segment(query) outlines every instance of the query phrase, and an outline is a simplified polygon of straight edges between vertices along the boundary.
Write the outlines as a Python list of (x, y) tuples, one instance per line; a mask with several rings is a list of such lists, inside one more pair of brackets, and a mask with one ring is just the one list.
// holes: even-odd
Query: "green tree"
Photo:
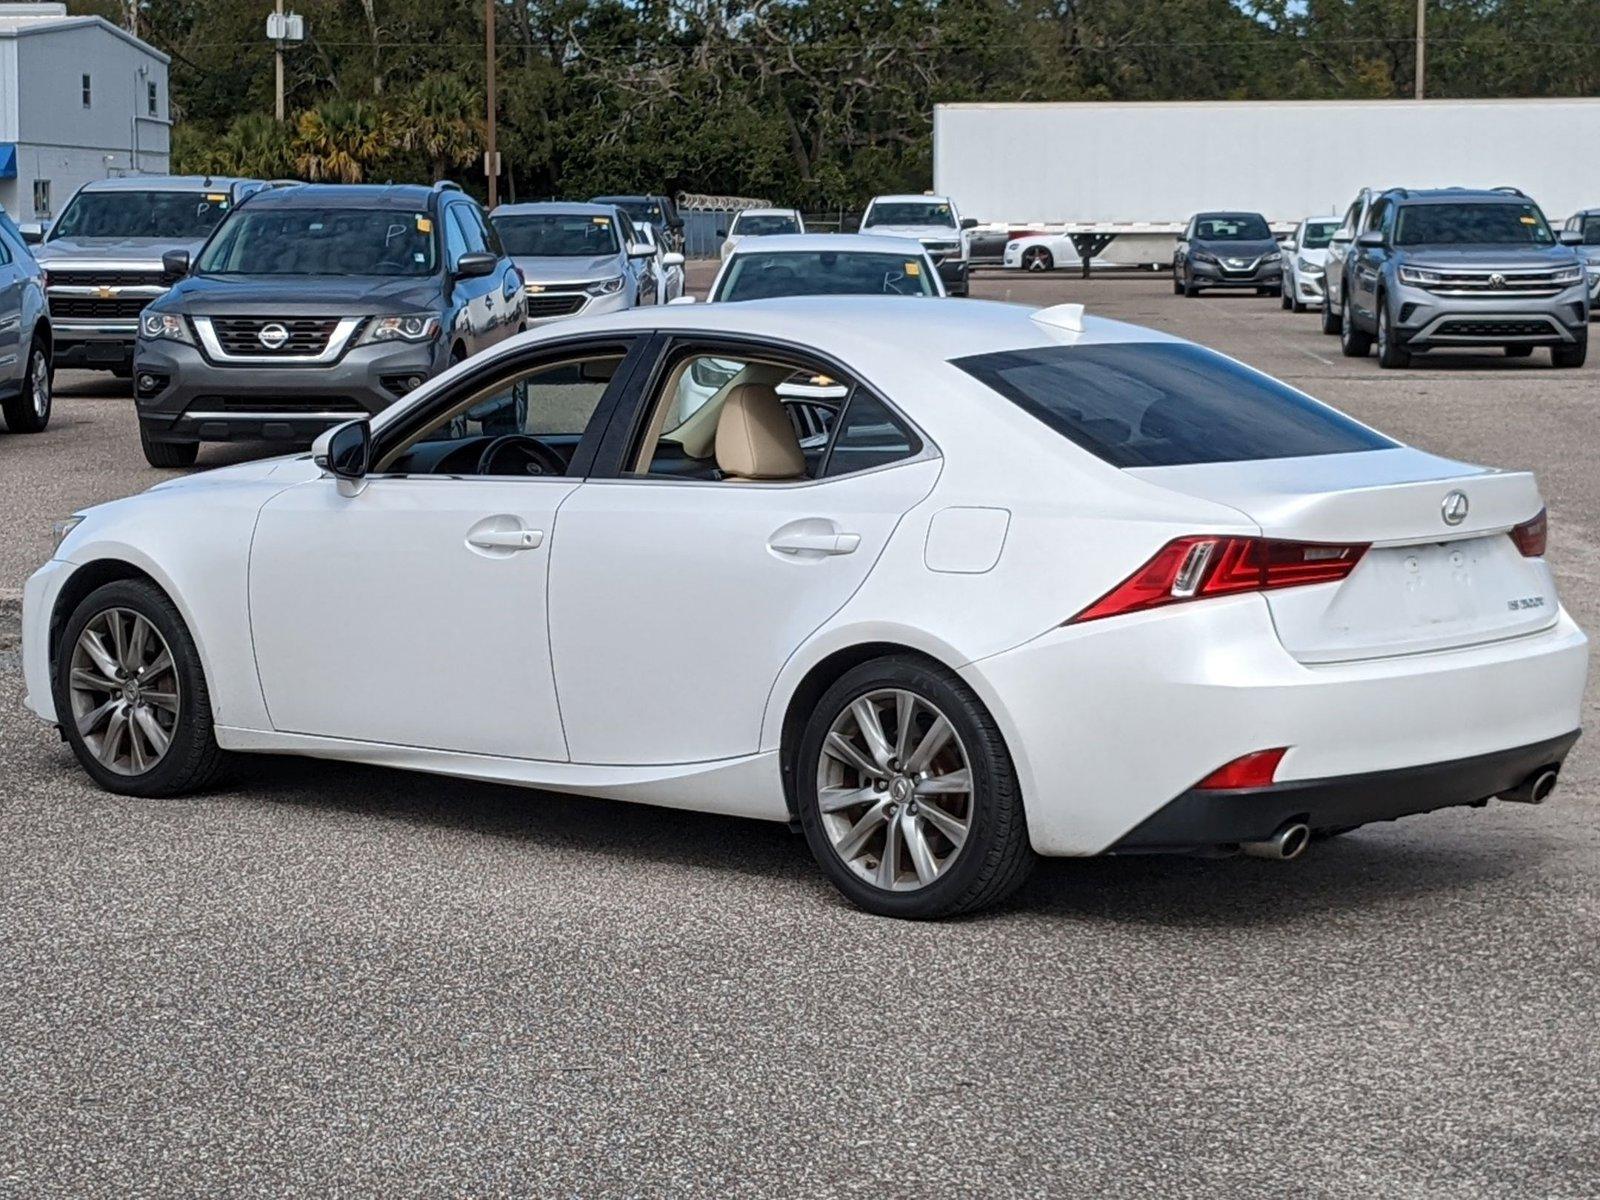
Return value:
[(425, 157), (428, 163), (430, 177), (435, 180), (444, 177), (448, 168), (474, 161), (483, 145), (483, 96), (458, 76), (436, 72), (426, 76), (408, 91), (401, 100), (396, 114), (400, 145)]
[(371, 169), (389, 153), (394, 145), (393, 126), (387, 116), (370, 102), (331, 99), (301, 113), (298, 118), (292, 150), (295, 170), (307, 180), (352, 183), (363, 182)]

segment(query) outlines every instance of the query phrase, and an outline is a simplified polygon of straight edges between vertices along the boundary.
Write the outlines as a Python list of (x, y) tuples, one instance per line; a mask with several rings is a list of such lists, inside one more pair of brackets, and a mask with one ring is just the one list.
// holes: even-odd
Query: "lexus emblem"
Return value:
[(1469, 510), (1469, 502), (1465, 493), (1459, 490), (1454, 490), (1447, 494), (1443, 501), (1441, 511), (1444, 522), (1450, 526), (1459, 526), (1465, 519)]
[(1492, 273), (1489, 278), (1489, 287), (1496, 289), (1502, 289), (1506, 287), (1506, 277), (1500, 273)]
[(289, 339), (289, 333), (284, 325), (274, 322), (263, 326), (258, 333), (257, 337), (262, 346), (270, 350), (280, 349)]

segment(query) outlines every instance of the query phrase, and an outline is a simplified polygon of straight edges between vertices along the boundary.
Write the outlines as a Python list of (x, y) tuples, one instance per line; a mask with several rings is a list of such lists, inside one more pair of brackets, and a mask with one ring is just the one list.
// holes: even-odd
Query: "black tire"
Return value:
[(1184, 275), (1182, 291), (1185, 298), (1194, 298), (1199, 294), (1200, 289), (1194, 281), (1192, 273), (1186, 269)]
[[(209, 692), (195, 644), (174, 604), (157, 586), (145, 580), (120, 580), (105, 585), (88, 595), (67, 618), (53, 670), (54, 701), (63, 735), (85, 770), (102, 789), (124, 795), (144, 797), (174, 796), (201, 789), (213, 780), (224, 763), (224, 753), (216, 744)], [(154, 767), (142, 774), (120, 774), (105, 767), (89, 749), (79, 731), (68, 690), (73, 651), (86, 624), (109, 609), (131, 610), (147, 619), (167, 642), (179, 683), (178, 712), (169, 747)]]
[(1531, 357), (1533, 350), (1533, 346), (1526, 344), (1512, 344), (1504, 347), (1504, 352), (1507, 358), (1526, 358)]
[(1340, 334), (1341, 352), (1345, 357), (1358, 358), (1366, 357), (1370, 351), (1372, 340), (1371, 335), (1359, 329), (1355, 323), (1355, 316), (1350, 304), (1346, 303), (1341, 310)]
[(1291, 295), (1288, 307), (1293, 312), (1297, 314), (1303, 314), (1309, 310), (1307, 305)]
[(1338, 310), (1335, 310), (1329, 298), (1325, 297), (1320, 313), (1320, 323), (1322, 334), (1330, 336), (1337, 336), (1340, 332), (1340, 316)]
[(1024, 271), (1037, 272), (1048, 272), (1054, 269), (1054, 263), (1053, 256), (1047, 247), (1039, 246), (1033, 246), (1024, 251), (1021, 258), (1021, 267)]
[(1380, 293), (1377, 298), (1379, 329), (1377, 341), (1379, 366), (1386, 369), (1402, 369), (1410, 366), (1411, 357), (1407, 350), (1398, 342), (1394, 330), (1392, 317), (1387, 306), (1386, 298)]
[(1280, 307), (1285, 310), (1292, 310), (1294, 306), (1291, 289), (1287, 287), (1280, 287), (1279, 291), (1280, 303)]
[(198, 442), (175, 442), (154, 440), (149, 435), (141, 422), (140, 433), (141, 446), (149, 466), (160, 468), (186, 468), (195, 465), (199, 447)]
[(1552, 364), (1557, 368), (1578, 368), (1584, 365), (1587, 354), (1588, 334), (1585, 328), (1574, 344), (1552, 346), (1551, 351)]
[(131, 380), (133, 376), (133, 368), (130, 364), (129, 366), (118, 366), (110, 368), (110, 372), (117, 380)]
[[(48, 425), (53, 408), (53, 369), (46, 348), (37, 342), (30, 346), (28, 362), (19, 394), (0, 403), (7, 428), (14, 433), (41, 433)], [(42, 390), (38, 387), (42, 377)]]
[(1185, 291), (1184, 284), (1179, 270), (1175, 263), (1172, 272), (1173, 293), (1176, 295), (1184, 295)]
[[(818, 701), (797, 748), (796, 776), (800, 822), (814, 857), (836, 887), (855, 905), (874, 914), (909, 919), (935, 919), (964, 913), (997, 903), (1021, 885), (1037, 860), (1029, 841), (1020, 787), (1012, 761), (998, 727), (977, 696), (955, 674), (911, 656), (891, 656), (866, 662), (843, 675)], [(933, 881), (914, 891), (893, 891), (877, 887), (854, 872), (835, 849), (824, 826), (818, 802), (818, 765), (831, 724), (859, 697), (881, 689), (903, 689), (928, 702), (945, 715), (967, 753), (972, 779), (970, 827), (959, 853)]]

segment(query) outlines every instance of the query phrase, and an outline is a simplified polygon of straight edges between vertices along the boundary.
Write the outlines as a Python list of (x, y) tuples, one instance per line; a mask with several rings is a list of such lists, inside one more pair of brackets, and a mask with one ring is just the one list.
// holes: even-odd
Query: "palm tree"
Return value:
[(286, 176), (293, 170), (292, 136), (289, 127), (262, 113), (249, 113), (236, 118), (218, 143), (215, 156), (220, 173), (248, 177), (271, 179)]
[(400, 142), (404, 148), (422, 153), (429, 159), (432, 180), (442, 179), (448, 167), (472, 161), (482, 144), (483, 121), (481, 116), (483, 101), (481, 94), (453, 74), (432, 73), (424, 77), (410, 92), (400, 107)]
[(383, 155), (390, 141), (389, 122), (384, 114), (368, 102), (331, 99), (301, 113), (298, 119), (293, 149), (294, 163), (297, 173), (312, 181), (328, 180), (347, 183), (363, 182), (368, 171)]

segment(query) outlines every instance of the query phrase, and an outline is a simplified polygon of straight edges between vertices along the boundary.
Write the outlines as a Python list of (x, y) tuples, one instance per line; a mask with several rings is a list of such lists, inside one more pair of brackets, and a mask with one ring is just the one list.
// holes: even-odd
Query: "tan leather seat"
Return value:
[(805, 478), (806, 462), (792, 423), (774, 389), (761, 383), (743, 383), (735, 386), (725, 398), (718, 419), (715, 442), (715, 455), (718, 468), (728, 479), (738, 481), (785, 481)]

